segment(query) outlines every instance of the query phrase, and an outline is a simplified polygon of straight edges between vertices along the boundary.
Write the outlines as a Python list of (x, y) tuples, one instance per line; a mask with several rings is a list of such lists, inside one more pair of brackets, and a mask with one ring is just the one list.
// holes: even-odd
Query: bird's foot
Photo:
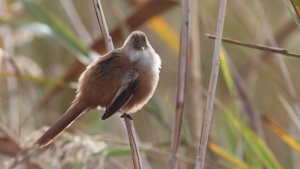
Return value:
[(131, 120), (133, 120), (133, 119), (132, 115), (127, 113), (124, 113), (119, 117), (123, 118), (127, 118)]

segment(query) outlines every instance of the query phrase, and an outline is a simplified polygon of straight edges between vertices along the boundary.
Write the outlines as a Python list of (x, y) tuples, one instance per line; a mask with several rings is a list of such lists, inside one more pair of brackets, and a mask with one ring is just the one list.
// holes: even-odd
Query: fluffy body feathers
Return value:
[(101, 119), (105, 120), (117, 112), (134, 113), (143, 107), (149, 100), (155, 91), (159, 78), (159, 74), (161, 63), (160, 57), (155, 52), (148, 41), (146, 36), (143, 32), (135, 31), (129, 35), (122, 47), (106, 54), (91, 63), (81, 75), (79, 79), (79, 84), (76, 97), (68, 110), (58, 120), (55, 124), (44, 133), (35, 144), (40, 147), (47, 145), (68, 127), (74, 120), (84, 113), (99, 106), (106, 110)]

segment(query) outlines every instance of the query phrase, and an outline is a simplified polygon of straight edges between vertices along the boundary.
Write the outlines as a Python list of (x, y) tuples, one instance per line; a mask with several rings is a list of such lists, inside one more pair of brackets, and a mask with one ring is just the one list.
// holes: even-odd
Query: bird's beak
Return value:
[(140, 50), (143, 51), (144, 51), (144, 47), (141, 47)]

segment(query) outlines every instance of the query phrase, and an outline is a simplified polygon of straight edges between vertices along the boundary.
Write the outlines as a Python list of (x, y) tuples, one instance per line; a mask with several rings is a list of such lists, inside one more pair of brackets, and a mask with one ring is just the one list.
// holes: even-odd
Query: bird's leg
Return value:
[(127, 118), (131, 120), (133, 120), (133, 119), (132, 115), (127, 113), (124, 113), (119, 117), (123, 118)]

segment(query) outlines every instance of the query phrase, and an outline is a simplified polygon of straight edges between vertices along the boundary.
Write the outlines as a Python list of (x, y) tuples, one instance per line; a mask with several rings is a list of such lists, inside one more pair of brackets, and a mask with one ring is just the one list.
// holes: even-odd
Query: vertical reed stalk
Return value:
[(206, 108), (202, 125), (202, 130), (200, 139), (200, 143), (199, 150), (197, 154), (196, 163), (196, 169), (203, 169), (206, 151), (207, 144), (211, 121), (213, 108), (214, 100), (216, 89), (218, 76), (220, 61), (221, 39), (222, 41), (223, 28), (225, 16), (227, 0), (220, 0), (220, 4), (219, 11), (217, 28), (215, 44), (212, 68), (209, 85), (208, 92), (207, 100), (206, 104)]
[(201, 126), (202, 120), (203, 104), (202, 100), (203, 102), (201, 91), (201, 51), (199, 23), (198, 6), (199, 4), (197, 0), (196, 0), (192, 2), (192, 33), (191, 37), (195, 38), (191, 38), (192, 46), (192, 53), (190, 56), (190, 76), (189, 93), (191, 102), (190, 105), (191, 108), (189, 113), (188, 116), (190, 124), (190, 129), (192, 136), (193, 140), (199, 140), (201, 133), (197, 130), (202, 127)]
[[(132, 155), (133, 162), (134, 166), (135, 169), (141, 169), (141, 162), (138, 147), (137, 149), (136, 138), (135, 133), (133, 125), (133, 121), (130, 118), (130, 117), (125, 114), (123, 115), (128, 134), (130, 144)], [(93, 2), (95, 10), (99, 23), (101, 31), (102, 34), (106, 45), (106, 49), (109, 51), (110, 51), (114, 50), (114, 46), (112, 40), (112, 39), (109, 34), (108, 28), (106, 23), (103, 11), (100, 0), (93, 0)]]
[(178, 149), (180, 141), (180, 132), (183, 114), (184, 100), (185, 100), (184, 95), (185, 97), (185, 85), (186, 79), (187, 65), (189, 50), (189, 37), (191, 18), (191, 0), (183, 0), (182, 20), (181, 27), (180, 48), (179, 72), (178, 77), (177, 101), (176, 102), (176, 112), (174, 124), (172, 132), (171, 149), (171, 151), (168, 164), (169, 169), (173, 169), (177, 168), (177, 158), (176, 156)]

